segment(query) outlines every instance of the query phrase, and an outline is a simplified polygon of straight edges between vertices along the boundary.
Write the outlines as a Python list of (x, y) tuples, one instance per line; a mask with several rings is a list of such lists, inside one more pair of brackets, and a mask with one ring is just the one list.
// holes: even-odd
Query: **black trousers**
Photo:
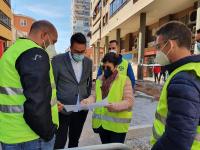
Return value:
[(54, 149), (64, 149), (67, 141), (67, 137), (69, 137), (69, 141), (68, 148), (77, 147), (78, 147), (78, 145), (81, 134), (84, 124), (85, 121), (87, 116), (88, 111), (81, 111), (79, 112), (73, 112), (72, 114), (68, 115), (64, 115), (60, 113), (59, 114), (59, 121), (60, 123), (58, 131), (56, 135), (56, 139)]
[(154, 73), (155, 84), (157, 81), (159, 84), (159, 78), (158, 73)]
[(126, 137), (126, 133), (118, 133), (106, 130), (102, 128), (100, 128), (98, 132), (101, 140), (102, 144), (115, 143), (124, 143)]

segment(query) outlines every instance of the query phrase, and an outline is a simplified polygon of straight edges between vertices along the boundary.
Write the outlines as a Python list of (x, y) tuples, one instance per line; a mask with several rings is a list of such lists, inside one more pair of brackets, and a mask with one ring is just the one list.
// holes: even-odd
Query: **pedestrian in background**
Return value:
[[(135, 82), (135, 78), (133, 70), (131, 65), (128, 61), (124, 59), (122, 55), (120, 53), (118, 42), (119, 41), (113, 40), (111, 42), (110, 40), (109, 47), (109, 52), (113, 52), (113, 53), (117, 54), (118, 66), (117, 68), (120, 74), (126, 75), (130, 78), (132, 85), (132, 86), (134, 90)], [(103, 74), (103, 69), (101, 64), (98, 70), (97, 77), (97, 78)]]
[(55, 139), (55, 133), (57, 132), (58, 122), (58, 114), (53, 74), (48, 55), (45, 50), (53, 45), (57, 42), (57, 37), (58, 37), (56, 29), (50, 22), (42, 20), (42, 21), (35, 21), (31, 27), (30, 32), (27, 38), (20, 38), (6, 51), (0, 60), (1, 75), (0, 76), (0, 139), (3, 150), (53, 150)]
[(163, 75), (163, 80), (165, 83), (166, 79), (166, 70), (164, 66), (161, 66), (161, 70), (159, 76), (159, 84), (162, 78)]
[(102, 144), (111, 143), (124, 143), (126, 135), (128, 131), (132, 117), (133, 96), (133, 91), (130, 79), (125, 75), (120, 74), (117, 68), (118, 62), (118, 58), (117, 54), (113, 53), (107, 53), (102, 60), (103, 75), (99, 77), (96, 81), (96, 94), (89, 97), (81, 102), (82, 105), (87, 105), (91, 104), (95, 102), (101, 102), (103, 98), (108, 100), (109, 104), (108, 106), (100, 108), (96, 108), (93, 113), (93, 117), (92, 124), (94, 132), (99, 134)]
[(156, 59), (159, 64), (166, 67), (169, 73), (169, 76), (162, 89), (160, 99), (157, 108), (153, 125), (153, 135), (151, 139), (151, 144), (153, 145), (152, 150), (200, 150), (200, 96), (200, 57), (197, 55), (192, 56), (190, 51), (192, 35), (190, 30), (183, 24), (179, 22), (174, 21), (166, 24), (161, 27), (156, 33), (156, 43), (155, 47), (157, 50)]
[(154, 77), (154, 82), (159, 84), (160, 83), (159, 79), (159, 75), (161, 71), (161, 67), (159, 66), (153, 66), (153, 69), (152, 69)]
[[(75, 33), (71, 38), (71, 44), (70, 51), (63, 54), (58, 55), (53, 58), (52, 62), (57, 91), (57, 97), (61, 104), (62, 105), (78, 105), (84, 99), (88, 98), (91, 94), (92, 82), (92, 61), (88, 58), (84, 56), (86, 49), (86, 44), (87, 42), (85, 36), (81, 33)], [(60, 126), (56, 135), (55, 149), (62, 149), (66, 146), (67, 137), (69, 137), (69, 141), (68, 146), (69, 148), (74, 147), (78, 147), (79, 140), (88, 111), (71, 112), (67, 112), (63, 110), (59, 113)], [(62, 109), (62, 107), (59, 108)]]

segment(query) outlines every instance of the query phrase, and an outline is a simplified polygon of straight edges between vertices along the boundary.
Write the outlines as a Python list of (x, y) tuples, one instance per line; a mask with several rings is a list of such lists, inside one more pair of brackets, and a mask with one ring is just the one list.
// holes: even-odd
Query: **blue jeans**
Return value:
[(51, 141), (47, 142), (43, 141), (45, 140), (39, 139), (27, 142), (16, 144), (7, 144), (1, 143), (2, 145), (2, 150), (53, 150), (54, 148), (55, 140), (55, 136)]

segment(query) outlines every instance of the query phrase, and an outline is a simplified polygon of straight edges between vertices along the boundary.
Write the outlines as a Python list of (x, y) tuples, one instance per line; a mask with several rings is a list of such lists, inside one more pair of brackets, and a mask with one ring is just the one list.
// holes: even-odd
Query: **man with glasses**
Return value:
[(86, 49), (86, 40), (85, 36), (81, 33), (75, 33), (71, 38), (71, 44), (70, 51), (64, 54), (61, 54), (53, 58), (52, 63), (54, 71), (54, 76), (56, 84), (57, 92), (57, 97), (61, 104), (59, 108), (60, 109), (59, 116), (60, 125), (56, 136), (55, 149), (64, 149), (67, 139), (68, 134), (69, 136), (69, 142), (68, 146), (69, 148), (78, 146), (79, 140), (82, 130), (85, 121), (87, 116), (88, 111), (71, 112), (67, 112), (62, 109), (62, 105), (79, 105), (82, 100), (89, 97), (91, 93), (92, 83), (92, 61), (84, 56)]
[(167, 69), (169, 73), (169, 76), (165, 83), (163, 87), (158, 105), (156, 110), (154, 123), (153, 124), (153, 134), (151, 138), (152, 150), (199, 150), (200, 146), (200, 79), (200, 56), (192, 56), (190, 51), (192, 35), (190, 30), (182, 23), (173, 21), (168, 23), (164, 25), (157, 31), (156, 36), (156, 43), (155, 47), (157, 50), (156, 61)]

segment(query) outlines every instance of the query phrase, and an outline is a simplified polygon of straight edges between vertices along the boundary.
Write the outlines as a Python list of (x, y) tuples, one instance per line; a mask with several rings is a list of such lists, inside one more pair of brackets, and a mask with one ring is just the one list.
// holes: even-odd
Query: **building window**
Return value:
[(27, 26), (27, 20), (23, 19), (20, 19), (20, 25), (23, 26)]
[(108, 22), (108, 13), (106, 13), (106, 14), (103, 18), (103, 26), (105, 26)]
[(111, 4), (110, 5), (110, 16), (111, 16), (120, 9), (127, 0), (113, 0)]
[(93, 21), (100, 12), (101, 10), (101, 1), (99, 1), (99, 2), (95, 8), (93, 14)]
[(5, 14), (0, 10), (0, 24), (1, 24), (8, 28), (9, 29), (11, 29), (11, 19)]
[(4, 0), (4, 1), (10, 8), (11, 4), (10, 6), (10, 0)]

